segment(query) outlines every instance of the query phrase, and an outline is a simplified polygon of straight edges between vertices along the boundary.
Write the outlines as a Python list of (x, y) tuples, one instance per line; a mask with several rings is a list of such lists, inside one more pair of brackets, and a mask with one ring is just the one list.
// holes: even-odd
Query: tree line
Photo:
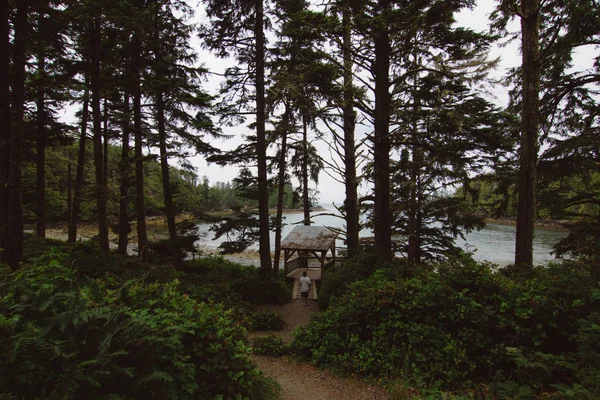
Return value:
[[(257, 202), (240, 196), (236, 182), (211, 182), (207, 176), (199, 177), (195, 171), (171, 166), (169, 170), (173, 196), (174, 213), (187, 213), (201, 218), (206, 214), (215, 211), (246, 209), (253, 209), (257, 207)], [(46, 154), (46, 223), (61, 223), (68, 220), (72, 206), (73, 188), (72, 164), (77, 157), (77, 143), (49, 148)], [(148, 216), (164, 215), (164, 201), (160, 165), (155, 156), (148, 159), (144, 166), (145, 198), (146, 212)], [(113, 230), (118, 230), (116, 217), (119, 213), (120, 201), (119, 197), (120, 181), (119, 163), (122, 149), (118, 146), (108, 145), (107, 212), (109, 216), (109, 224)], [(25, 224), (35, 224), (37, 229), (36, 173), (35, 154), (25, 154), (23, 166), (23, 216)], [(92, 145), (87, 145), (86, 150), (86, 161), (84, 167), (84, 185), (82, 189), (79, 216), (81, 222), (94, 222), (96, 213), (96, 203), (94, 187), (88, 183), (93, 181), (94, 164), (90, 157), (93, 153)], [(293, 189), (291, 184), (286, 184), (284, 203), (286, 209), (298, 208), (301, 204), (298, 195)], [(268, 205), (272, 208), (276, 207), (277, 197), (274, 192), (270, 197)], [(129, 201), (129, 212), (131, 216), (134, 209), (133, 204)]]
[[(108, 251), (110, 144), (121, 147), (117, 178), (119, 186), (119, 252), (126, 251), (130, 220), (135, 218), (140, 259), (147, 260), (146, 210), (144, 167), (155, 150), (160, 164), (161, 188), (175, 264), (181, 263), (171, 171), (174, 158), (185, 166), (188, 152), (203, 154), (210, 162), (241, 166), (235, 185), (240, 195), (258, 203), (258, 218), (241, 212), (238, 219), (225, 224), (231, 228), (247, 223), (250, 240), (258, 240), (261, 266), (267, 271), (278, 267), (278, 251), (272, 261), (269, 230), (276, 229), (275, 249), (279, 248), (284, 196), (292, 176), (298, 179), (306, 224), (310, 224), (310, 184), (324, 170), (344, 184), (345, 196), (342, 211), (349, 256), (359, 254), (360, 212), (366, 212), (375, 236), (375, 251), (386, 261), (399, 252), (415, 263), (456, 253), (453, 238), (482, 224), (465, 199), (446, 195), (459, 185), (465, 194), (478, 192), (473, 178), (494, 180), (500, 189), (516, 184), (517, 232), (515, 264), (529, 269), (532, 265), (533, 223), (541, 189), (577, 179), (580, 192), (554, 191), (557, 206), (570, 213), (576, 205), (590, 204), (592, 213), (581, 217), (576, 239), (596, 249), (599, 235), (597, 194), (598, 110), (594, 95), (599, 83), (597, 46), (600, 29), (599, 9), (594, 2), (524, 0), (516, 7), (512, 1), (499, 1), (488, 32), (479, 32), (456, 25), (456, 14), (475, 5), (472, 1), (428, 0), (331, 1), (315, 7), (305, 0), (220, 0), (203, 2), (204, 23), (192, 25), (193, 9), (183, 0), (52, 0), (5, 1), (0, 9), (2, 58), (0, 69), (0, 246), (3, 260), (16, 268), (23, 254), (23, 160), (32, 148), (35, 156), (37, 236), (44, 236), (46, 215), (46, 147), (75, 136), (79, 144), (69, 216), (69, 240), (74, 240), (79, 222), (88, 142), (92, 145), (96, 219), (101, 250)], [(487, 100), (485, 89), (496, 62), (487, 55), (492, 44), (508, 38), (507, 23), (516, 17), (519, 21), (523, 64), (506, 76), (512, 92), (509, 106), (502, 109)], [(190, 44), (197, 36), (206, 50), (237, 63), (223, 72), (221, 90), (215, 97), (204, 90), (201, 82), (211, 74)], [(225, 152), (213, 147), (211, 139), (233, 134), (244, 123), (251, 131), (234, 151)], [(69, 103), (79, 108), (78, 123), (70, 127), (59, 122), (58, 112)], [(574, 68), (573, 56), (582, 49), (594, 52), (596, 64), (585, 70)], [(319, 153), (313, 143), (321, 139), (330, 144), (331, 158)], [(269, 215), (269, 198), (276, 193), (277, 213), (273, 223)], [(392, 237), (403, 234), (408, 240), (397, 249)], [(364, 183), (373, 190), (359, 198), (358, 186)]]

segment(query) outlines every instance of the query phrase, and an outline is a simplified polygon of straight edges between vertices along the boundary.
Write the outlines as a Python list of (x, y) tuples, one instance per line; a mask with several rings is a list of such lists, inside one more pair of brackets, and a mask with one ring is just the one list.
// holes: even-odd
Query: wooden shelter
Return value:
[(324, 226), (313, 226), (297, 225), (293, 229), (284, 239), (281, 244), (281, 248), (284, 253), (284, 270), (287, 276), (291, 276), (295, 270), (308, 269), (318, 269), (318, 279), (320, 279), (320, 273), (329, 264), (335, 261), (336, 256), (335, 249), (335, 244), (337, 233)]

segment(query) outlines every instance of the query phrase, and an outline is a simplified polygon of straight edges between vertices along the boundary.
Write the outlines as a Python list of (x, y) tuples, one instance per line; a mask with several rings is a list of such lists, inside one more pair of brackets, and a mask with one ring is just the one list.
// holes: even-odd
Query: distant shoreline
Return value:
[[(534, 228), (541, 228), (551, 230), (564, 231), (568, 231), (574, 223), (572, 221), (562, 220), (543, 219), (539, 219), (534, 222)], [(485, 220), (486, 224), (494, 224), (503, 225), (516, 226), (516, 218), (508, 217), (502, 218), (486, 218)]]

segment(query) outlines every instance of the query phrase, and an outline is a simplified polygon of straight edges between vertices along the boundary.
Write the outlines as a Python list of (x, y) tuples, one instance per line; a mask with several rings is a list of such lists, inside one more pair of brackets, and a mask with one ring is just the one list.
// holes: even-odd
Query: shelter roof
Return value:
[(281, 244), (281, 248), (285, 250), (296, 250), (319, 251), (327, 251), (334, 245), (337, 233), (323, 226), (314, 226), (297, 225), (293, 229), (284, 239)]

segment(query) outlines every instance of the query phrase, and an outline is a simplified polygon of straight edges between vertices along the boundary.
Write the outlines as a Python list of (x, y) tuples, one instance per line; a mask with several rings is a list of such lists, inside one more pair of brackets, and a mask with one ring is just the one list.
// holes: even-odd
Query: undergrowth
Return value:
[[(598, 356), (600, 337), (600, 288), (597, 280), (592, 279), (591, 267), (578, 262), (565, 262), (537, 268), (527, 277), (496, 269), (490, 265), (477, 263), (466, 257), (420, 270), (401, 264), (378, 264), (373, 258), (362, 258), (349, 263), (348, 272), (344, 267), (325, 276), (320, 296), (329, 297), (328, 309), (314, 316), (309, 324), (296, 330), (293, 347), (300, 356), (315, 364), (350, 373), (383, 378), (417, 388), (426, 388), (433, 393), (451, 391), (475, 398), (531, 398), (538, 396), (549, 398), (591, 399), (600, 398), (600, 362)], [(477, 388), (487, 397), (479, 397), (471, 388)]]
[(4, 399), (124, 399), (128, 398), (171, 399), (274, 399), (279, 389), (275, 382), (264, 377), (249, 358), (251, 348), (246, 338), (247, 310), (255, 310), (232, 280), (224, 279), (219, 283), (218, 274), (238, 275), (241, 281), (254, 272), (238, 265), (226, 265), (218, 271), (218, 261), (203, 275), (203, 265), (190, 264), (193, 273), (178, 271), (167, 265), (140, 264), (134, 259), (113, 254), (100, 255), (90, 243), (68, 244), (37, 240), (28, 243), (27, 263), (14, 273), (0, 265), (0, 392)]

